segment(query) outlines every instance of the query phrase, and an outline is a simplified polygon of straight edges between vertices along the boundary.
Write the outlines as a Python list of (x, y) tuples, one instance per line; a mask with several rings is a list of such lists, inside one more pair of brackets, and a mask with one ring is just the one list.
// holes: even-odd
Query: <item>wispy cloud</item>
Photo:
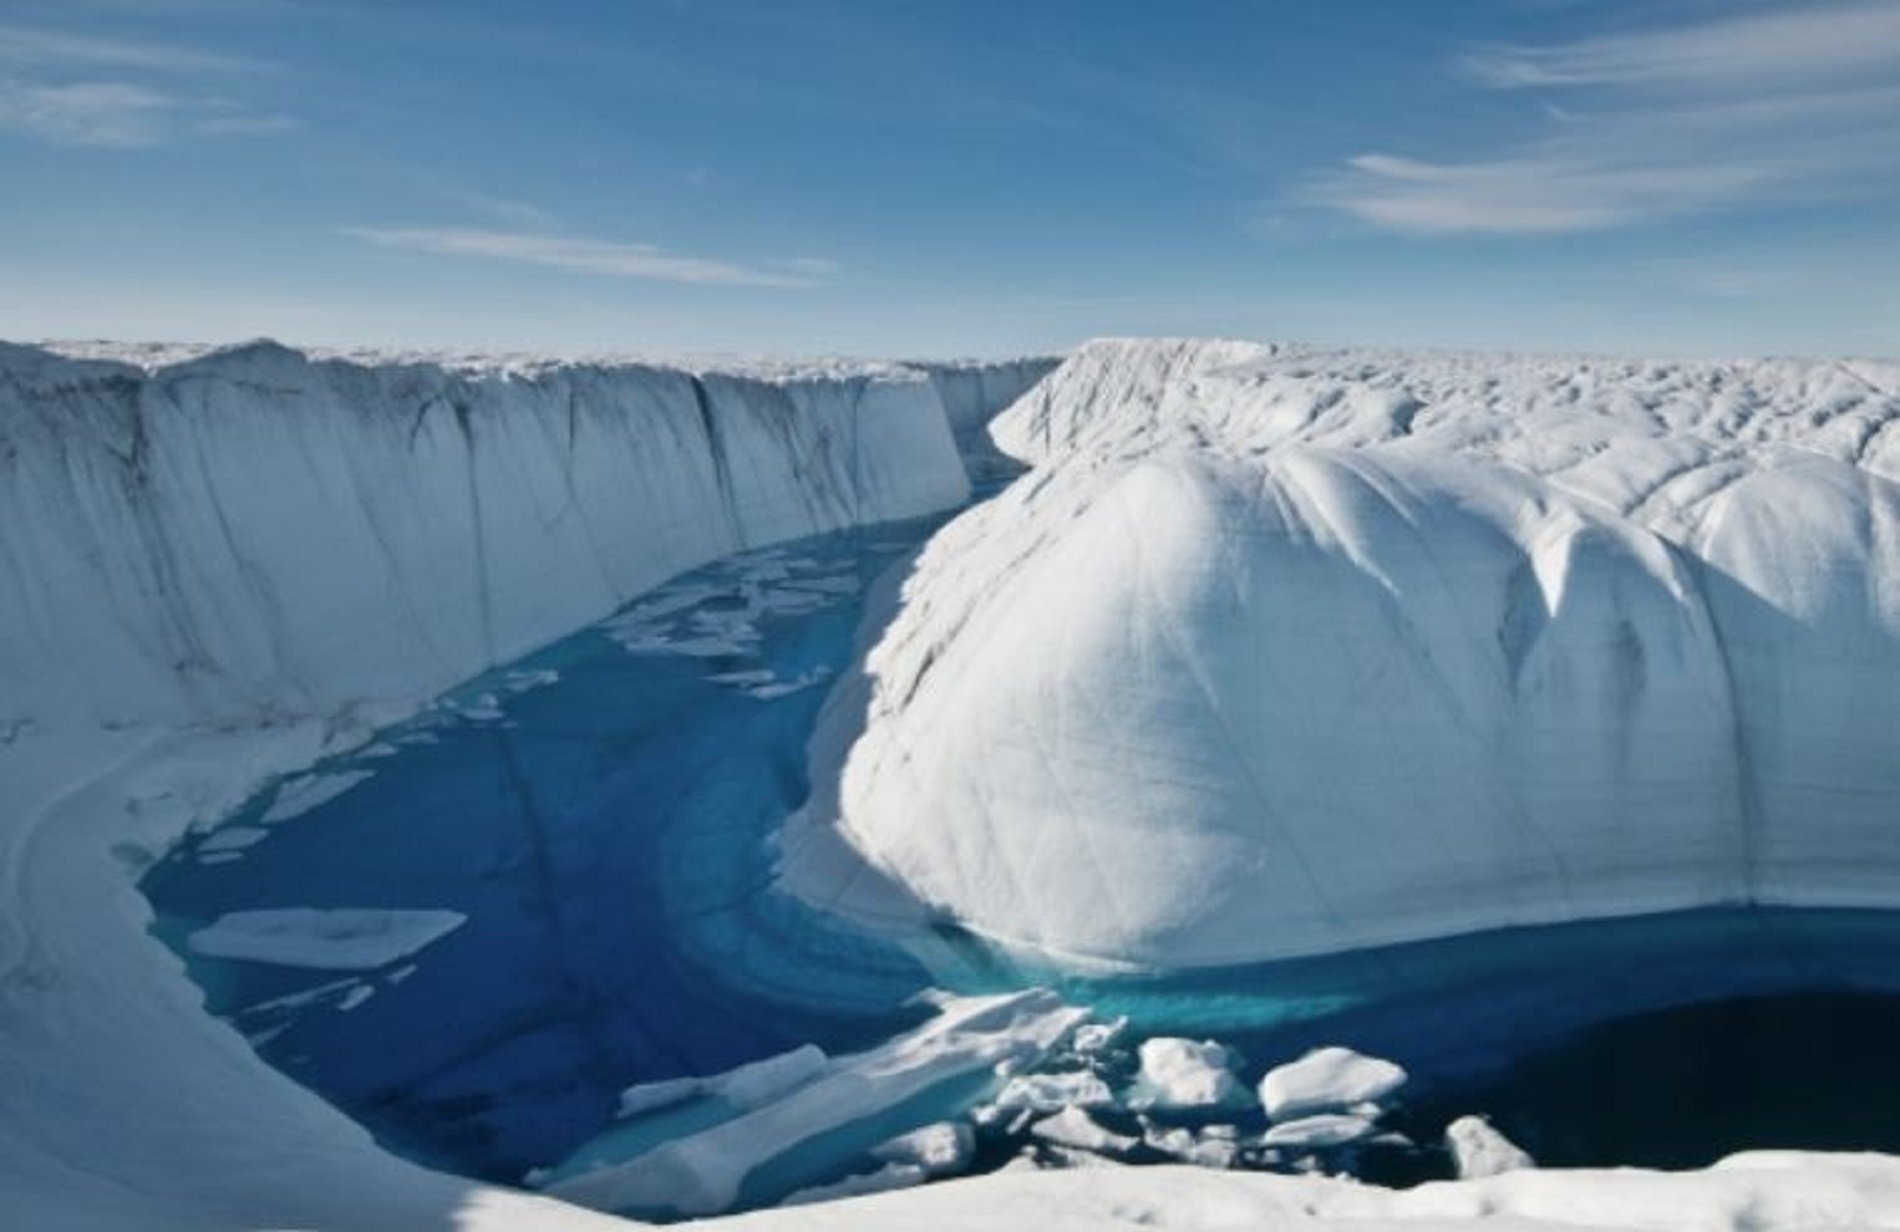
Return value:
[(143, 148), (182, 138), (236, 136), (278, 132), (296, 126), (292, 117), (256, 109), (235, 99), (199, 88), (203, 78), (271, 70), (269, 63), (158, 42), (97, 37), (59, 30), (0, 23), (0, 130), (55, 145), (118, 149)]
[(275, 67), (264, 61), (215, 53), (161, 42), (104, 38), (51, 29), (0, 23), (0, 63), (41, 67), (83, 66), (149, 70), (174, 73), (257, 72)]
[(290, 117), (253, 112), (229, 100), (192, 97), (125, 81), (81, 81), (53, 84), (0, 79), (0, 129), (57, 145), (120, 149), (143, 148), (183, 136), (227, 136), (279, 131), (295, 124)]
[(517, 262), (599, 275), (697, 285), (793, 288), (813, 286), (837, 267), (813, 258), (797, 258), (757, 268), (724, 260), (669, 253), (655, 246), (559, 236), (527, 231), (510, 231), (476, 228), (396, 228), (354, 227), (345, 233), (381, 246), (448, 255)]
[(1480, 82), (1504, 88), (1605, 85), (1681, 87), (1733, 84), (1752, 88), (1794, 81), (1837, 82), (1842, 74), (1892, 68), (1900, 59), (1900, 6), (1886, 0), (1850, 3), (1798, 3), (1784, 10), (1733, 16), (1685, 27), (1596, 38), (1545, 48), (1505, 47), (1472, 53), (1463, 64)]
[(1545, 134), (1524, 144), (1459, 160), (1427, 161), (1380, 152), (1362, 154), (1306, 185), (1303, 197), (1387, 230), (1423, 234), (1546, 234), (1599, 230), (1727, 209), (1772, 206), (1891, 187), (1900, 169), (1893, 133), (1900, 120), (1900, 3), (1807, 3), (1791, 9), (1540, 48), (1493, 49), (1468, 57), (1463, 66), (1477, 83), (1495, 90), (1562, 92), (1563, 107), (1550, 107)]

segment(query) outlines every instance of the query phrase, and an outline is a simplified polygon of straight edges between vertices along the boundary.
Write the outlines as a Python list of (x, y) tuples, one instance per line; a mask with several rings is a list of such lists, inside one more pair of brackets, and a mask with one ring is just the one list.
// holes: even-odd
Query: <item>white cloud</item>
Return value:
[(1475, 53), (1464, 64), (1484, 84), (1505, 88), (1602, 85), (1656, 86), (1683, 88), (1738, 86), (1754, 89), (1786, 81), (1837, 81), (1842, 74), (1892, 68), (1900, 58), (1900, 5), (1888, 0), (1852, 3), (1799, 3), (1785, 10), (1728, 17), (1691, 26), (1590, 39), (1547, 48), (1509, 48)]
[(161, 43), (101, 38), (36, 27), (0, 24), (0, 62), (41, 67), (90, 66), (188, 73), (261, 71), (272, 67), (263, 62)]
[[(164, 43), (96, 37), (51, 29), (0, 23), (0, 130), (58, 145), (124, 149), (147, 147), (183, 138), (251, 135), (281, 131), (296, 126), (292, 117), (260, 111), (229, 98), (198, 93), (175, 84), (175, 78), (266, 71), (273, 65)], [(108, 69), (110, 78), (90, 75)]]
[(669, 253), (654, 246), (565, 237), (534, 232), (465, 228), (388, 228), (360, 227), (347, 229), (347, 233), (381, 246), (449, 255), (519, 262), (600, 275), (699, 285), (793, 288), (811, 286), (835, 267), (821, 268), (814, 258), (772, 264), (780, 268), (757, 268), (722, 260)]
[(1377, 151), (1363, 154), (1306, 185), (1303, 198), (1388, 230), (1421, 234), (1545, 234), (1601, 230), (1714, 211), (1781, 205), (1892, 189), (1900, 175), (1900, 148), (1892, 137), (1900, 121), (1900, 3), (1805, 3), (1798, 8), (1549, 47), (1493, 52), (1466, 62), (1479, 82), (1499, 90), (1567, 90), (1565, 106), (1546, 110), (1546, 133), (1532, 141), (1464, 158), (1430, 162)]
[(184, 136), (239, 135), (279, 131), (295, 124), (289, 117), (252, 112), (228, 100), (196, 98), (125, 81), (79, 81), (54, 84), (0, 79), (0, 129), (56, 145), (122, 149), (143, 148)]

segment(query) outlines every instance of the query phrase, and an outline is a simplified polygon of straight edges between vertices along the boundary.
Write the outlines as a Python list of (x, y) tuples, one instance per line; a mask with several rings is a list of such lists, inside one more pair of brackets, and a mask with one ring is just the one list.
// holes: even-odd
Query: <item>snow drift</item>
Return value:
[[(837, 786), (838, 831), (931, 913), (999, 941), (1060, 956), (1170, 966), (1247, 962), (1512, 925), (1740, 902), (1888, 907), (1900, 893), (1900, 372), (1888, 365), (1784, 362), (1685, 364), (1404, 355), (1198, 342), (1106, 342), (1087, 347), (992, 425), (996, 442), (1035, 470), (936, 536), (906, 588), (904, 608), (868, 661), (872, 697), (831, 722), (864, 725)], [(838, 898), (837, 870), (795, 858), (787, 867), (815, 898)]]

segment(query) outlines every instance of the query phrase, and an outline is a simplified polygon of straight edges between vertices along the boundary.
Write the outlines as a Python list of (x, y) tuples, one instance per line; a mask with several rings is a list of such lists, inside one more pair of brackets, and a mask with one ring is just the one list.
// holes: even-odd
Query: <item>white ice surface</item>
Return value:
[(715, 1096), (738, 1108), (751, 1108), (763, 1105), (812, 1080), (827, 1070), (828, 1060), (823, 1050), (810, 1043), (780, 1054), (742, 1065), (717, 1075), (671, 1079), (631, 1086), (622, 1092), (617, 1115), (624, 1118), (676, 1104), (692, 1098)]
[(1260, 1137), (1261, 1145), (1285, 1150), (1320, 1149), (1339, 1146), (1360, 1141), (1371, 1136), (1375, 1131), (1374, 1119), (1369, 1116), (1342, 1112), (1327, 1112), (1297, 1117), (1274, 1124)]
[(1389, 1099), (1408, 1081), (1405, 1069), (1383, 1058), (1369, 1057), (1345, 1047), (1329, 1046), (1312, 1050), (1300, 1058), (1267, 1071), (1259, 1085), (1260, 1101), (1270, 1120), (1280, 1121), (1319, 1112), (1341, 1111), (1365, 1104), (1379, 1104)]
[(1141, 1144), (1138, 1139), (1111, 1131), (1094, 1120), (1086, 1110), (1071, 1105), (1030, 1125), (1030, 1134), (1043, 1142), (1110, 1157), (1129, 1153)]
[(1446, 1127), (1445, 1136), (1458, 1176), (1464, 1179), (1477, 1179), (1535, 1167), (1535, 1162), (1529, 1154), (1507, 1138), (1482, 1116), (1468, 1115), (1455, 1119)]
[[(904, 608), (868, 660), (867, 700), (832, 717), (848, 730), (820, 740), (813, 814), (883, 877), (868, 918), (900, 912), (889, 886), (907, 888), (919, 919), (950, 919), (999, 942), (1067, 959), (1166, 967), (1255, 961), (1513, 925), (1735, 903), (1892, 907), (1900, 885), (1900, 368), (1847, 362), (1677, 363), (1339, 351), (1223, 343), (1110, 342), (1088, 345), (992, 425), (996, 441), (1035, 469), (934, 537), (906, 585)], [(789, 859), (790, 877), (812, 874), (811, 897), (852, 910), (854, 878), (819, 859)], [(856, 737), (840, 780), (832, 750)]]
[(1046, 991), (1031, 990), (995, 996), (945, 999), (937, 1014), (922, 1026), (868, 1052), (835, 1058), (817, 1076), (710, 1128), (666, 1142), (631, 1159), (548, 1181), (547, 1193), (599, 1210), (653, 1210), (685, 1215), (714, 1214), (731, 1208), (750, 1172), (805, 1141), (892, 1110), (948, 1081), (992, 1072), (999, 1066), (1033, 1064), (1065, 1038), (1087, 1015)]
[(1155, 1037), (1143, 1041), (1138, 1050), (1139, 1070), (1134, 1086), (1126, 1101), (1131, 1108), (1171, 1110), (1195, 1109), (1244, 1102), (1247, 1093), (1231, 1071), (1232, 1059), (1228, 1049), (1216, 1042), (1191, 1040), (1175, 1037)]
[(873, 1148), (871, 1155), (889, 1164), (916, 1167), (933, 1176), (950, 1175), (961, 1171), (970, 1164), (975, 1148), (974, 1134), (969, 1124), (962, 1122), (937, 1122), (895, 1137)]
[(190, 934), (186, 944), (196, 953), (213, 957), (271, 963), (285, 966), (338, 970), (373, 970), (417, 953), (465, 923), (467, 916), (451, 910), (339, 909), (283, 908), (233, 912)]

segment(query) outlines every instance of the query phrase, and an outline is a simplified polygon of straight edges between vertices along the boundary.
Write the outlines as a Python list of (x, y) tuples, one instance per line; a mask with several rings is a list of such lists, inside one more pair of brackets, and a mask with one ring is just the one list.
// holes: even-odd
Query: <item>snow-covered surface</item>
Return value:
[(858, 737), (836, 787), (815, 791), (841, 836), (882, 878), (854, 878), (824, 858), (786, 861), (813, 898), (890, 922), (909, 891), (920, 919), (950, 919), (999, 942), (1063, 958), (1163, 967), (1247, 962), (1523, 924), (1738, 903), (1887, 907), (1900, 893), (1900, 366), (1869, 361), (1688, 363), (1384, 353), (1200, 342), (1107, 342), (1088, 345), (992, 425), (996, 442), (1035, 469), (935, 537), (907, 585), (904, 608), (868, 661), (868, 703), (841, 717)]
[(415, 954), (467, 921), (463, 914), (450, 910), (281, 908), (229, 913), (187, 937), (189, 949), (203, 955), (317, 969), (372, 970)]
[(1116, 1167), (1057, 1173), (1008, 1170), (991, 1176), (856, 1200), (840, 1206), (757, 1212), (718, 1224), (732, 1232), (826, 1232), (843, 1227), (891, 1232), (1096, 1232), (1101, 1229), (1159, 1227), (1190, 1232), (1242, 1229), (1350, 1228), (1355, 1232), (1443, 1232), (1484, 1229), (1494, 1232), (1575, 1232), (1579, 1229), (1662, 1232), (1784, 1232), (1900, 1227), (1900, 1160), (1885, 1156), (1749, 1152), (1697, 1173), (1669, 1174), (1628, 1170), (1520, 1171), (1479, 1181), (1431, 1183), (1401, 1193), (1342, 1179), (1269, 1175), (1175, 1167)]
[(1329, 1046), (1312, 1050), (1301, 1058), (1269, 1070), (1259, 1084), (1260, 1101), (1268, 1117), (1276, 1122), (1320, 1112), (1333, 1112), (1387, 1101), (1408, 1081), (1405, 1069), (1383, 1058), (1369, 1057), (1345, 1047)]
[(1453, 1120), (1445, 1129), (1445, 1138), (1459, 1178), (1476, 1179), (1534, 1167), (1535, 1163), (1530, 1155), (1506, 1137), (1482, 1116), (1468, 1115)]
[[(374, 725), (411, 712), (448, 687), (598, 618), (679, 571), (758, 544), (944, 509), (966, 498), (968, 480), (931, 377), (913, 366), (855, 362), (560, 363), (531, 357), (316, 356), (262, 343), (233, 349), (78, 346), (90, 359), (0, 344), (0, 1185), (8, 1220), (37, 1228), (503, 1228), (599, 1226), (609, 1222), (548, 1200), (494, 1191), (397, 1161), (339, 1113), (266, 1066), (234, 1030), (209, 1018), (179, 962), (144, 932), (152, 917), (131, 879), (189, 829), (215, 822), (265, 780), (366, 740)], [(290, 782), (265, 820), (281, 822), (360, 780), (332, 776)]]

